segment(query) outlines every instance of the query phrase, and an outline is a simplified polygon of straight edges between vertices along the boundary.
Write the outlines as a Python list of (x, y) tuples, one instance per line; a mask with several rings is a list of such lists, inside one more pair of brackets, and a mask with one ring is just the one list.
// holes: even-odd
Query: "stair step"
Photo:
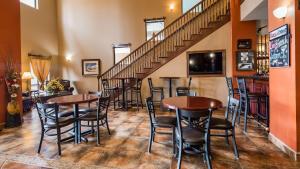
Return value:
[(162, 62), (156, 61), (152, 61), (153, 64), (160, 64)]
[(159, 58), (168, 58), (168, 56), (159, 56)]
[(143, 69), (152, 69), (152, 67), (146, 67)]

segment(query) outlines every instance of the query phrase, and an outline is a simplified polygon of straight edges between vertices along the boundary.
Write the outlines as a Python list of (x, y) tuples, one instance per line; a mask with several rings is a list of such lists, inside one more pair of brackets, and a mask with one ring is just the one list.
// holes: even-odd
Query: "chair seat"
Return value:
[(174, 127), (176, 124), (176, 117), (168, 116), (158, 116), (160, 117), (155, 117), (155, 120), (154, 125), (161, 127)]
[(163, 87), (153, 87), (152, 90), (155, 91), (162, 91), (163, 89)]
[(177, 87), (176, 90), (190, 90), (189, 87)]
[[(182, 127), (182, 132), (183, 142), (186, 143), (193, 144), (197, 144), (204, 143), (205, 141), (205, 133), (199, 129), (187, 127)], [(179, 137), (179, 132), (177, 128), (176, 131), (176, 137)]]
[(211, 129), (231, 129), (233, 128), (231, 122), (226, 119), (218, 118), (216, 118), (212, 117), (211, 120)]
[[(97, 111), (92, 111), (94, 112), (89, 112), (79, 117), (79, 120), (84, 121), (97, 121)], [(104, 114), (100, 114), (99, 119), (100, 120), (105, 118), (105, 115)]]
[[(59, 126), (60, 128), (63, 127), (67, 126), (74, 123), (75, 122), (75, 118), (68, 116), (70, 117), (60, 117), (59, 120)], [(47, 122), (44, 124), (44, 128), (47, 128), (52, 129), (57, 128), (57, 125), (55, 121), (51, 119), (47, 119)]]

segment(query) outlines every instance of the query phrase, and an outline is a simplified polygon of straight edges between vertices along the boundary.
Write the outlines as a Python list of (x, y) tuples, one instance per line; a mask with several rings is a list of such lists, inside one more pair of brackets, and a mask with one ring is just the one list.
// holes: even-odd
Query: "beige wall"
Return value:
[[(222, 27), (215, 32), (204, 39), (186, 51), (216, 50), (225, 49), (226, 51), (226, 76), (232, 76), (232, 70), (231, 43), (229, 43), (231, 40), (231, 23), (228, 23)], [(165, 96), (168, 97), (168, 82), (161, 79), (158, 77), (167, 76), (174, 76), (183, 77), (179, 80), (173, 80), (173, 95), (175, 95), (175, 90), (176, 86), (187, 86), (188, 82), (187, 71), (187, 59), (186, 52), (183, 53), (165, 65), (149, 76), (151, 77), (155, 86), (164, 86)], [(224, 77), (193, 77), (191, 88), (196, 91), (198, 96), (202, 96), (214, 98), (221, 100), (225, 104), (228, 96), (226, 82)], [(147, 79), (144, 79), (142, 84), (143, 98), (150, 96), (149, 89)]]
[(39, 10), (35, 9), (21, 3), (21, 44), (22, 72), (30, 71), (28, 53), (41, 54), (46, 56), (51, 55), (53, 56), (53, 61), (51, 73), (53, 77), (58, 76), (58, 72), (59, 72), (57, 64), (58, 60), (57, 55), (58, 57), (58, 40), (57, 23), (56, 0), (39, 0)]
[[(145, 41), (145, 28), (144, 19), (149, 18), (166, 17), (166, 24), (169, 24), (173, 20), (180, 16), (181, 12), (181, 0), (57, 0), (58, 20), (58, 24), (60, 48), (60, 63), (62, 67), (62, 77), (68, 77), (71, 81), (75, 81), (79, 92), (85, 92), (88, 90), (97, 90), (97, 79), (94, 77), (81, 77), (81, 59), (101, 59), (102, 65), (102, 73), (113, 65), (113, 58), (112, 43), (132, 43), (132, 49), (135, 49)], [(176, 8), (172, 13), (169, 9), (169, 3), (176, 3)], [(68, 62), (63, 58), (68, 55), (72, 55), (72, 61)]]

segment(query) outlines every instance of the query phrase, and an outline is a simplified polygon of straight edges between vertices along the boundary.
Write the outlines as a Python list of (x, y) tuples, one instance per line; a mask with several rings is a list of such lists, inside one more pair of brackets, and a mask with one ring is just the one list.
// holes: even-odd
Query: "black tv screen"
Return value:
[(207, 52), (192, 52), (188, 53), (188, 69), (189, 75), (225, 75), (225, 52), (223, 51), (211, 51)]

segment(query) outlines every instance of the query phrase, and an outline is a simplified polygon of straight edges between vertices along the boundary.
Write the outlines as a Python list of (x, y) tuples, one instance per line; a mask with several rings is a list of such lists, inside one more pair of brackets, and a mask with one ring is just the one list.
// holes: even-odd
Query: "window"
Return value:
[(33, 8), (38, 9), (38, 0), (20, 0), (20, 2)]
[(193, 7), (201, 1), (203, 0), (182, 0), (182, 12), (184, 13), (191, 9)]
[(128, 44), (121, 44), (113, 45), (114, 60), (114, 64), (118, 63), (120, 61), (128, 55), (129, 55), (131, 51), (130, 47), (131, 49), (131, 45), (130, 43)]
[[(146, 39), (148, 40), (152, 38), (153, 36), (153, 34), (157, 34), (158, 33), (165, 28), (164, 27), (165, 18), (155, 18), (153, 19), (145, 19), (146, 29)], [(159, 40), (161, 40), (165, 37), (162, 36), (161, 35)]]

